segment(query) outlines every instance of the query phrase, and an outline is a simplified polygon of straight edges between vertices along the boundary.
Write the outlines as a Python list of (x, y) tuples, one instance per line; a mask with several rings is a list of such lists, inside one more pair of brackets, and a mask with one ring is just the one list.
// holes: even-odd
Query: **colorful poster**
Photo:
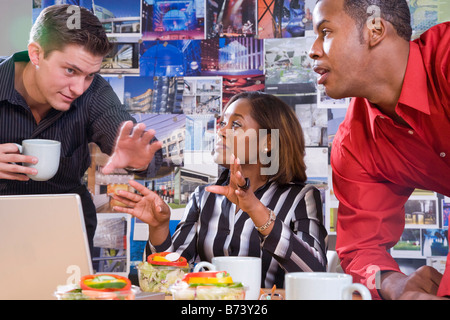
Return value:
[(201, 59), (200, 52), (200, 40), (185, 40), (159, 41), (145, 41), (140, 44), (140, 58), (139, 62), (140, 70), (140, 75), (146, 77), (165, 76), (169, 77), (184, 76), (193, 76), (200, 75), (200, 63)]
[(256, 12), (256, 0), (206, 0), (206, 38), (223, 37), (251, 37), (255, 36), (257, 31), (256, 27), (257, 23)]
[(128, 77), (125, 79), (124, 92), (124, 101), (127, 111), (134, 113), (146, 113), (169, 114), (178, 114), (183, 113), (182, 101), (183, 93), (183, 77), (170, 77), (162, 76), (160, 77)]
[(173, 40), (196, 39), (204, 39), (204, 1), (200, 0), (142, 0), (142, 36), (143, 40)]
[(312, 30), (312, 21), (311, 8), (310, 4), (306, 5), (304, 0), (275, 0), (271, 1), (267, 0), (258, 0), (258, 36), (260, 39), (279, 38), (288, 38), (301, 37), (305, 36), (306, 30)]

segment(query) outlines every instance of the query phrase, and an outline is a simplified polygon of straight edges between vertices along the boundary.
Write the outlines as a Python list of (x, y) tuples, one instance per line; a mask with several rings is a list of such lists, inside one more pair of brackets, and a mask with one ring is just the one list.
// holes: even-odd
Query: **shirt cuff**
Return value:
[(259, 233), (260, 237), (262, 240), (261, 246), (268, 251), (271, 252), (277, 256), (281, 257), (285, 257), (290, 256), (292, 249), (289, 242), (289, 238), (283, 238), (283, 233), (284, 224), (280, 219), (275, 219), (273, 227), (269, 235), (265, 237)]
[(169, 233), (165, 241), (161, 244), (156, 246), (152, 245), (150, 241), (148, 241), (149, 246), (151, 251), (151, 253), (157, 253), (169, 251), (171, 250), (169, 250), (172, 245), (172, 241), (170, 233)]

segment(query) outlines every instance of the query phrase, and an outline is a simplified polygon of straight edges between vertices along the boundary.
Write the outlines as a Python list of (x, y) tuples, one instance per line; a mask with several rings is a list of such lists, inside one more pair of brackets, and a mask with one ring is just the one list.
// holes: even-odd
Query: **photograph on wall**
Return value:
[(328, 187), (325, 193), (325, 218), (324, 222), (327, 229), (331, 234), (335, 234), (337, 226), (337, 218), (339, 202), (334, 192), (333, 186), (332, 171), (331, 165), (328, 160), (328, 176), (327, 174)]
[(264, 39), (265, 61), (266, 81), (266, 85), (295, 83), (308, 85), (309, 92), (316, 92), (315, 84), (317, 77), (316, 73), (312, 69), (314, 61), (309, 56), (309, 49), (315, 39), (311, 37), (291, 39), (288, 41), (281, 39)]
[(325, 225), (328, 231), (329, 230), (332, 234), (336, 234), (337, 223), (337, 219), (338, 209), (337, 207), (328, 205), (329, 209), (327, 212), (329, 212), (329, 216), (325, 218)]
[(257, 31), (256, 6), (257, 0), (206, 0), (206, 38), (225, 37), (251, 37), (255, 36)]
[(432, 227), (438, 227), (439, 220), (438, 215), (439, 210), (437, 197), (433, 195), (431, 196), (424, 196), (412, 195), (407, 201), (404, 206), (405, 210), (405, 228), (412, 227), (410, 228), (425, 227), (429, 228)]
[(242, 92), (249, 91), (258, 91), (265, 92), (265, 75), (223, 75), (223, 89), (222, 102), (225, 106), (231, 98), (235, 95)]
[(328, 148), (316, 147), (305, 147), (305, 156), (304, 160), (307, 168), (306, 173), (309, 181), (313, 181), (315, 179), (318, 181), (322, 181), (318, 184), (328, 183)]
[(327, 109), (336, 108), (348, 108), (349, 104), (350, 104), (351, 98), (334, 99), (329, 97), (326, 93), (325, 88), (323, 85), (317, 85), (317, 104), (319, 108), (329, 108)]
[(247, 37), (236, 37), (234, 38), (219, 38), (218, 60), (219, 68), (217, 75), (239, 75), (243, 74), (248, 75), (260, 75), (264, 73), (264, 45), (263, 40)]
[(212, 75), (217, 75), (219, 68), (219, 49), (220, 47), (219, 38), (212, 38), (210, 39), (202, 40), (200, 45), (201, 49), (201, 74), (205, 76)]
[(102, 76), (110, 85), (114, 91), (121, 102), (123, 105), (124, 101), (124, 81), (126, 77), (124, 77), (121, 75), (103, 75), (102, 73)]
[(422, 258), (421, 229), (415, 228), (405, 228), (399, 240), (395, 246), (391, 250), (391, 255), (396, 258), (400, 258), (404, 257), (411, 258)]
[(96, 273), (110, 273), (117, 274), (128, 277), (130, 266), (130, 253), (127, 245), (130, 234), (130, 224), (131, 216), (127, 214), (117, 213), (101, 213), (97, 215), (97, 225), (95, 235), (93, 239), (94, 250), (97, 254), (92, 257), (94, 261)]
[(442, 208), (443, 206), (442, 215), (442, 227), (444, 228), (448, 228), (449, 226), (450, 207), (450, 198), (448, 197), (444, 197), (444, 200), (442, 200)]
[(294, 107), (295, 111), (303, 130), (305, 141), (305, 146), (310, 147), (328, 147), (328, 135), (327, 131), (328, 117), (328, 113), (326, 109), (317, 108), (317, 104), (296, 104)]
[(205, 16), (204, 18), (205, 5), (203, 0), (142, 0), (142, 36), (143, 40), (174, 40), (197, 39), (204, 39), (205, 35), (204, 24)]
[(190, 151), (205, 152), (211, 156), (211, 153), (214, 149), (215, 137), (216, 119), (215, 115), (212, 114), (208, 115), (186, 115), (186, 133), (185, 150)]
[(141, 0), (129, 0), (125, 1), (121, 0), (43, 0), (39, 1), (33, 1), (33, 22), (42, 10), (43, 9), (49, 6), (57, 4), (64, 4), (80, 6), (87, 9), (96, 15), (102, 24), (108, 36), (113, 41), (117, 41), (113, 38), (125, 36), (134, 37), (137, 41), (141, 36)]
[(342, 108), (333, 108), (329, 109), (325, 109), (327, 110), (328, 118), (327, 129), (328, 139), (328, 146), (331, 148), (335, 136), (341, 123), (342, 123), (346, 115), (346, 109)]
[(197, 174), (203, 174), (213, 178), (217, 177), (218, 171), (218, 166), (214, 161), (213, 157), (216, 135), (216, 116), (212, 114), (208, 115), (186, 115), (186, 130), (185, 153), (185, 162), (184, 169)]
[(169, 77), (186, 76), (195, 76), (200, 75), (200, 64), (201, 60), (200, 51), (200, 40), (182, 40), (162, 41), (158, 40), (156, 41), (143, 41), (140, 45), (140, 58), (139, 62), (140, 70), (140, 76), (146, 77), (165, 76)]
[(446, 267), (447, 256), (435, 256), (433, 257), (427, 257), (426, 261), (426, 265), (433, 267), (435, 269), (442, 274), (444, 274)]
[(327, 208), (325, 200), (326, 200), (326, 193), (328, 189), (328, 148), (314, 147), (308, 147), (308, 145), (305, 149), (305, 156), (304, 160), (306, 165), (307, 184), (312, 184), (321, 192), (322, 206), (323, 206), (322, 210), (324, 217), (324, 222), (327, 219), (326, 214), (326, 210)]
[(308, 56), (309, 47), (313, 40), (310, 36), (305, 38), (297, 38), (286, 41), (282, 39), (264, 39), (265, 55), (265, 71), (266, 77), (265, 84), (267, 93), (276, 95), (288, 104), (292, 106), (299, 104), (309, 104), (316, 103), (316, 75), (312, 69), (313, 60)]
[(148, 231), (148, 225), (135, 217), (131, 217), (130, 230), (129, 248), (130, 254), (130, 274), (137, 274), (137, 270), (136, 268), (141, 262), (146, 261), (146, 257), (144, 257), (145, 248), (148, 241), (149, 232)]
[(100, 72), (102, 74), (111, 74), (134, 75), (139, 75), (139, 44), (137, 40), (130, 42), (112, 42), (113, 45), (111, 50), (103, 59)]
[(202, 115), (210, 114), (217, 115), (221, 113), (222, 101), (222, 77), (184, 77), (183, 82), (184, 88), (182, 101), (184, 113), (188, 115)]
[(312, 30), (312, 10), (311, 1), (299, 0), (258, 0), (258, 36), (260, 39), (283, 38), (288, 38), (301, 37), (305, 36), (306, 30)]
[(247, 76), (264, 75), (264, 45), (263, 41), (255, 38), (243, 37), (238, 37), (234, 38), (214, 38), (201, 41), (201, 76), (236, 76), (243, 75)]
[(146, 127), (155, 130), (155, 136), (162, 144), (163, 163), (157, 173), (157, 178), (164, 177), (172, 173), (177, 166), (183, 166), (184, 159), (185, 141), (186, 115), (182, 114), (164, 114), (142, 113), (138, 113), (133, 115), (138, 123), (144, 123)]
[[(217, 179), (218, 176), (217, 173), (218, 172), (217, 165), (213, 166), (211, 164), (210, 168), (215, 169), (215, 173), (209, 173), (202, 170), (191, 170), (185, 167), (179, 169), (179, 183), (180, 187), (179, 198), (179, 205), (184, 208), (189, 201), (190, 198), (197, 187), (202, 186), (209, 184), (213, 184)], [(178, 221), (183, 216), (179, 213), (183, 213), (178, 210)], [(177, 215), (173, 215), (173, 220), (177, 220)]]
[(157, 77), (126, 77), (124, 87), (124, 104), (127, 110), (132, 113), (145, 113), (168, 114), (178, 114), (183, 113), (182, 101), (183, 97), (183, 77), (172, 77), (161, 76)]
[(412, 35), (412, 39), (416, 39), (424, 32), (436, 24), (450, 20), (450, 6), (448, 1), (432, 0), (408, 0), (411, 16), (411, 24), (413, 32)]
[(426, 257), (435, 256), (447, 256), (449, 252), (448, 233), (448, 229), (431, 229), (425, 228), (427, 229), (422, 229), (422, 255)]
[(136, 37), (138, 40), (141, 36), (141, 0), (129, 0), (125, 1), (121, 0), (96, 0), (91, 2), (92, 12), (98, 17), (109, 37), (115, 37), (119, 38), (123, 36)]

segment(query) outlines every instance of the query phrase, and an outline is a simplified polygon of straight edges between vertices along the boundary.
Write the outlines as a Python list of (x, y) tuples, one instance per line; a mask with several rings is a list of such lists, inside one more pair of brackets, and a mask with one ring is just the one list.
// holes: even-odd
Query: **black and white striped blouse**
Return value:
[[(255, 194), (263, 204), (274, 211), (277, 217), (272, 231), (265, 239), (255, 228), (254, 224), (249, 215), (241, 210), (235, 213), (236, 206), (224, 196), (213, 194), (205, 191), (205, 186), (198, 187), (191, 196), (182, 218), (173, 235), (168, 237), (163, 244), (157, 246), (149, 245), (151, 252), (175, 251), (181, 254), (192, 264), (201, 261), (210, 261), (215, 256), (254, 256), (262, 258), (262, 287), (272, 287), (275, 283), (278, 288), (283, 288), (285, 272), (306, 271), (326, 271), (326, 239), (327, 233), (323, 224), (322, 205), (320, 191), (313, 186), (300, 183), (292, 183), (281, 186), (274, 182), (270, 181), (257, 190)], [(228, 185), (229, 171), (225, 170), (216, 184), (221, 185)]]

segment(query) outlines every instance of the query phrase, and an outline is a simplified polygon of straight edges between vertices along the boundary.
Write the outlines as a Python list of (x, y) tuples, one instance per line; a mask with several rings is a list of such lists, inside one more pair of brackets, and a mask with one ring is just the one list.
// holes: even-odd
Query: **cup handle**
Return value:
[[(14, 143), (18, 148), (20, 154), (24, 153), (23, 152), (23, 148), (22, 145), (15, 143)], [(16, 165), (18, 164), (14, 162), (13, 162), (10, 163)]]
[(367, 287), (361, 284), (357, 283), (353, 283), (343, 289), (343, 300), (352, 300), (352, 296), (354, 291), (357, 291), (361, 296), (363, 301), (364, 300), (372, 300), (370, 292)]
[(23, 149), (22, 145), (21, 145), (14, 143), (18, 148), (19, 149), (19, 153), (23, 154), (21, 153), (23, 153)]
[(196, 264), (193, 270), (193, 272), (198, 272), (203, 268), (205, 267), (211, 271), (216, 271), (216, 267), (212, 264), (208, 262), (204, 261), (203, 261)]

